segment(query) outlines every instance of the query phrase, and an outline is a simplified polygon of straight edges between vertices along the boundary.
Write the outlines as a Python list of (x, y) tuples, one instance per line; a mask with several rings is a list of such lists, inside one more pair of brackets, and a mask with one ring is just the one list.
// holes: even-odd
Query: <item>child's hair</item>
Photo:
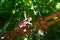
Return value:
[(31, 21), (32, 19), (32, 17), (28, 17), (27, 20), (27, 21)]

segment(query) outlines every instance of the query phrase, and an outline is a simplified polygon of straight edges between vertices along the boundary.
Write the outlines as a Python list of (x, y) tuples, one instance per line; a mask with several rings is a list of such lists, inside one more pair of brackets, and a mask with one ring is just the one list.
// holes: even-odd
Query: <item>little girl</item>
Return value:
[[(32, 23), (30, 22), (32, 19), (32, 17), (28, 17), (27, 19), (26, 15), (26, 11), (24, 11), (24, 15), (25, 19), (23, 21), (19, 23), (19, 27), (21, 28), (27, 25), (27, 24), (32, 25)], [(26, 29), (22, 30), (25, 32), (26, 32)]]

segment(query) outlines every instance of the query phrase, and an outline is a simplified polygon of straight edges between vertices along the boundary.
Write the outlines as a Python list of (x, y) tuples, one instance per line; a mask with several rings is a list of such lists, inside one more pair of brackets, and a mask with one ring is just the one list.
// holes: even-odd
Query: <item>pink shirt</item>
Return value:
[(20, 29), (21, 28), (24, 26), (24, 22), (20, 22), (19, 25)]

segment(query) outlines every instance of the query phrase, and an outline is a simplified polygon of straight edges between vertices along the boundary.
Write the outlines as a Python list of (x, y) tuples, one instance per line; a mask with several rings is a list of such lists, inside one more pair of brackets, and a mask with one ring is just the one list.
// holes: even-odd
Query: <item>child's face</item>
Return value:
[(29, 19), (28, 17), (28, 21), (31, 21), (32, 20), (31, 16)]

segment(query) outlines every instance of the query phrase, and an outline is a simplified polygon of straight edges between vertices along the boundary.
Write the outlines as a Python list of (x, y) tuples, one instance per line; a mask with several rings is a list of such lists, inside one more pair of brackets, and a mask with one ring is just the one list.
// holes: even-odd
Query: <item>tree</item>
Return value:
[[(34, 19), (32, 20), (32, 24), (33, 22), (38, 21), (38, 13), (40, 10), (41, 14), (44, 18), (46, 17), (53, 14), (53, 13), (60, 11), (60, 6), (59, 5), (60, 5), (60, 0), (57, 0), (57, 1), (56, 0), (0, 0), (0, 33), (2, 33), (2, 32), (8, 32), (12, 30), (15, 30), (17, 28), (18, 24), (21, 21), (24, 19), (23, 12), (24, 10), (27, 12), (27, 17), (30, 17), (31, 16)], [(60, 22), (57, 23), (50, 26), (49, 26), (49, 30), (47, 31), (47, 34), (45, 34), (45, 36), (41, 37), (41, 40), (59, 40), (60, 39), (60, 35), (59, 34), (60, 33), (60, 27), (59, 27), (60, 26)], [(28, 37), (29, 39), (28, 40), (30, 39), (30, 40), (36, 40), (33, 38), (38, 37), (36, 36), (37, 32), (36, 33), (34, 32), (34, 33), (30, 34), (30, 36)], [(60, 15), (54, 18), (52, 20), (55, 20), (55, 19), (60, 18)], [(16, 40), (20, 40), (21, 37), (17, 37)], [(51, 21), (50, 19), (48, 22)], [(39, 11), (37, 10), (40, 9)], [(30, 36), (32, 36), (31, 38)], [(24, 38), (23, 36), (22, 38)], [(21, 39), (21, 40), (23, 40), (23, 39)], [(33, 36), (33, 35), (35, 35)], [(57, 38), (55, 39), (55, 38)], [(38, 5), (38, 6), (37, 5)], [(39, 8), (38, 8), (39, 7)], [(46, 22), (47, 23), (47, 22)], [(32, 39), (31, 39), (32, 38)], [(14, 39), (15, 40), (15, 39)]]

